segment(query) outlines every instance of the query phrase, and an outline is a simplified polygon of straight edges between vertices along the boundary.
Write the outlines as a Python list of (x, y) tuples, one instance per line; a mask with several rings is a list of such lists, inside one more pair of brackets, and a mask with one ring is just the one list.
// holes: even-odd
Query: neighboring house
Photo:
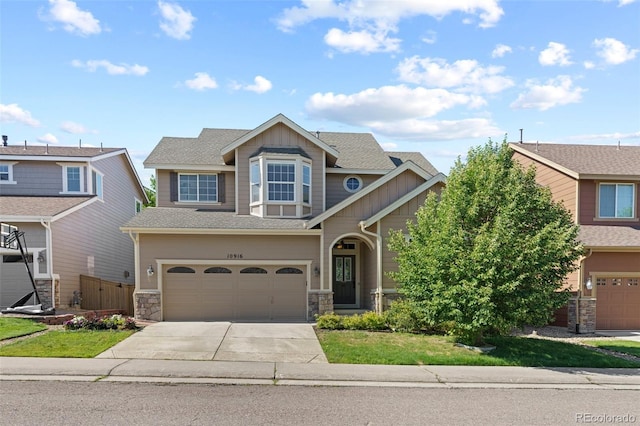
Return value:
[(204, 128), (197, 138), (164, 137), (145, 161), (145, 167), (155, 169), (157, 181), (157, 207), (146, 209), (120, 229), (136, 241), (135, 317), (157, 320), (255, 320), (268, 321), (311, 320), (315, 314), (341, 309), (362, 309), (381, 310), (396, 296), (396, 285), (384, 272), (395, 268), (394, 255), (386, 249), (386, 241), (390, 229), (403, 229), (424, 201), (428, 192), (441, 190), (446, 179), (419, 153), (385, 153), (371, 134), (356, 133), (308, 132), (281, 114), (253, 129), (244, 130)]
[(640, 146), (620, 146), (513, 143), (514, 158), (526, 167), (535, 166), (537, 179), (540, 184), (549, 187), (555, 201), (562, 202), (571, 213), (576, 223), (580, 225), (579, 237), (587, 251), (580, 261), (580, 269), (567, 278), (567, 287), (575, 293), (569, 304), (567, 323), (570, 330), (582, 332), (592, 332), (596, 329), (640, 329)]
[[(118, 228), (141, 210), (147, 196), (125, 148), (108, 148), (47, 146), (29, 146), (25, 142), (24, 146), (0, 146), (0, 222), (16, 226), (23, 232), (29, 254), (28, 258), (42, 302), (49, 307), (68, 307), (74, 302), (74, 291), (80, 291), (79, 276), (83, 274), (124, 283), (134, 283), (134, 245), (130, 238)], [(5, 309), (33, 289), (18, 250), (0, 249), (0, 307)]]

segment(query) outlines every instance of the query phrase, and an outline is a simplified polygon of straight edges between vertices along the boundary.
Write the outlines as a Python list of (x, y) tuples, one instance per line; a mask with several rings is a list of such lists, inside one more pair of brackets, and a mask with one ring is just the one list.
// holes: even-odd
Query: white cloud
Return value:
[(368, 125), (377, 133), (397, 139), (420, 141), (440, 141), (445, 140), (486, 138), (504, 133), (489, 120), (484, 118), (476, 118), (457, 120), (426, 120), (413, 118), (386, 123), (382, 122), (372, 123)]
[(494, 49), (492, 52), (491, 56), (494, 58), (503, 57), (506, 53), (510, 53), (512, 52), (512, 48), (510, 46), (502, 44), (498, 44)]
[(124, 63), (118, 64), (114, 64), (107, 60), (89, 60), (85, 62), (78, 60), (73, 60), (71, 63), (73, 67), (83, 68), (90, 72), (94, 72), (103, 67), (109, 75), (131, 75), (142, 76), (148, 73), (149, 69), (148, 67), (139, 65), (137, 64), (131, 65)]
[(431, 30), (429, 30), (426, 35), (421, 38), (421, 42), (422, 41), (427, 44), (432, 44), (436, 43), (437, 39), (437, 35), (435, 31)]
[(401, 81), (429, 86), (429, 87), (452, 88), (462, 92), (481, 93), (498, 93), (514, 85), (513, 81), (508, 77), (503, 76), (504, 67), (496, 66), (483, 67), (474, 60), (459, 60), (449, 65), (445, 59), (437, 58), (421, 58), (416, 56), (402, 60), (396, 69)]
[(455, 93), (442, 89), (410, 88), (403, 85), (367, 89), (351, 95), (328, 93), (316, 93), (309, 98), (306, 104), (306, 109), (311, 116), (359, 125), (371, 126), (375, 123), (402, 120), (415, 117), (431, 117), (445, 110), (458, 106), (466, 106), (472, 108), (476, 108), (485, 104), (482, 98), (475, 96)]
[(344, 53), (348, 53), (357, 52), (366, 54), (377, 52), (389, 52), (398, 51), (400, 47), (400, 39), (394, 38), (389, 38), (386, 31), (381, 31), (371, 32), (366, 30), (358, 31), (351, 31), (345, 32), (336, 28), (331, 28), (324, 38), (326, 44)]
[(158, 1), (158, 5), (162, 19), (160, 23), (160, 27), (164, 33), (170, 37), (180, 40), (186, 40), (190, 39), (191, 35), (190, 33), (193, 29), (196, 19), (189, 10), (184, 10), (181, 6), (175, 3), (171, 3), (160, 0)]
[(619, 0), (618, 5), (618, 7), (622, 7), (633, 3), (637, 0)]
[(56, 144), (58, 143), (58, 139), (53, 134), (49, 133), (46, 134), (42, 136), (38, 137), (37, 136), (37, 141), (42, 142), (40, 143)]
[(75, 34), (86, 36), (95, 34), (99, 34), (102, 30), (100, 25), (100, 21), (93, 17), (91, 12), (80, 10), (75, 2), (68, 0), (49, 0), (50, 7), (48, 15), (41, 17), (45, 20), (58, 22), (62, 24), (65, 31)]
[(251, 91), (260, 94), (264, 93), (272, 89), (272, 83), (267, 79), (259, 75), (254, 78), (254, 84), (248, 85), (243, 85), (234, 81), (235, 82), (231, 82), (230, 86), (232, 90), (240, 90)]
[(570, 60), (569, 50), (567, 48), (564, 44), (555, 42), (549, 42), (547, 49), (540, 52), (539, 57), (539, 63), (544, 66), (551, 66), (555, 65), (562, 66), (567, 66), (573, 64)]
[[(374, 52), (391, 52), (399, 50), (400, 39), (387, 37), (389, 33), (397, 32), (398, 23), (403, 19), (425, 15), (440, 19), (454, 12), (459, 12), (479, 17), (478, 26), (484, 28), (495, 26), (504, 13), (497, 0), (471, 0), (441, 1), (403, 0), (390, 1), (368, 0), (347, 0), (340, 2), (336, 0), (302, 0), (301, 5), (285, 9), (275, 21), (280, 31), (291, 32), (297, 27), (319, 19), (332, 19), (345, 22), (348, 30), (331, 29), (325, 36), (325, 41), (340, 51), (369, 53)], [(433, 42), (431, 37), (424, 42)]]
[(393, 142), (381, 142), (380, 145), (385, 151), (393, 151), (397, 149), (398, 148), (398, 144)]
[(604, 59), (607, 64), (617, 65), (631, 60), (635, 58), (639, 51), (638, 49), (631, 49), (619, 40), (612, 38), (606, 38), (602, 39), (595, 39), (592, 45), (598, 49), (597, 55)]
[(86, 127), (81, 124), (70, 121), (66, 121), (61, 124), (60, 127), (61, 130), (67, 133), (73, 134), (77, 134), (96, 133), (87, 129)]
[(587, 90), (579, 87), (574, 87), (571, 78), (565, 75), (561, 75), (553, 79), (548, 80), (545, 84), (539, 84), (533, 80), (527, 82), (528, 91), (520, 95), (510, 106), (516, 109), (536, 109), (543, 111), (557, 106), (580, 102), (582, 98), (582, 93)]
[(32, 117), (30, 112), (19, 107), (18, 104), (0, 104), (0, 122), (5, 123), (12, 123), (17, 122), (32, 127), (40, 127), (40, 122)]
[(195, 90), (199, 91), (203, 91), (209, 89), (214, 89), (218, 87), (217, 83), (208, 73), (202, 72), (197, 72), (194, 79), (186, 80), (184, 84), (189, 88)]
[(568, 137), (567, 140), (578, 141), (584, 141), (588, 140), (595, 141), (601, 141), (603, 140), (614, 141), (632, 139), (636, 139), (640, 140), (640, 131), (636, 132), (628, 133), (613, 132), (615, 133), (596, 134), (578, 135)]
[(595, 64), (591, 61), (584, 61), (583, 64), (584, 68), (587, 69), (591, 69), (595, 68)]

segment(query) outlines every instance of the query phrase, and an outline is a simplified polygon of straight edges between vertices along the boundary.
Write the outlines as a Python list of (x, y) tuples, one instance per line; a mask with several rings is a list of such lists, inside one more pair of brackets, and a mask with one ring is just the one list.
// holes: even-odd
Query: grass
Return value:
[(128, 337), (134, 332), (130, 330), (124, 331), (98, 331), (76, 330), (72, 331), (66, 330), (57, 330), (0, 347), (0, 356), (23, 357), (49, 357), (72, 358), (90, 358), (94, 357)]
[(418, 365), (460, 365), (505, 366), (556, 367), (629, 368), (640, 367), (640, 362), (633, 362), (607, 355), (573, 344), (540, 339), (533, 339), (521, 337), (504, 337), (487, 339), (488, 343), (496, 346), (495, 350), (488, 354), (484, 354), (456, 346), (453, 338), (448, 336), (419, 335), (400, 333), (388, 333), (357, 331), (332, 331), (316, 330), (322, 347), (330, 363), (373, 364)]
[(0, 340), (24, 336), (40, 331), (46, 330), (47, 326), (41, 323), (36, 322), (32, 320), (19, 318), (0, 318)]
[(591, 342), (587, 342), (587, 344), (601, 348), (640, 357), (640, 342), (620, 340), (595, 340)]

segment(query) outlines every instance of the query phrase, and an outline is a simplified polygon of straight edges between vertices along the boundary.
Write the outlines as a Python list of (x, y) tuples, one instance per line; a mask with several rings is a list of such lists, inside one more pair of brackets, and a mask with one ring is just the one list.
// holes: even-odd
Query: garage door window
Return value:
[(240, 273), (245, 274), (267, 274), (267, 272), (265, 269), (257, 267), (250, 267), (241, 270)]
[(206, 274), (221, 274), (219, 273), (229, 274), (233, 272), (229, 269), (224, 267), (210, 267), (203, 272)]
[(282, 268), (277, 270), (276, 273), (277, 274), (301, 274), (303, 273), (302, 270), (301, 270), (297, 268), (293, 268), (289, 267), (290, 268)]
[(167, 272), (170, 273), (195, 273), (195, 270), (191, 268), (182, 266), (177, 266), (175, 267), (169, 268)]

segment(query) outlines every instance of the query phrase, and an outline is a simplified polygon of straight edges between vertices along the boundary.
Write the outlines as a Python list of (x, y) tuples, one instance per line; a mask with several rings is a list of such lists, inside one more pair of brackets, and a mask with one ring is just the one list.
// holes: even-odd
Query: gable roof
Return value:
[(81, 161), (91, 159), (96, 159), (100, 157), (120, 151), (124, 152), (125, 148), (108, 148), (86, 147), (56, 146), (28, 145), (14, 145), (4, 146), (0, 145), (0, 158), (13, 159), (18, 159), (28, 157), (43, 157), (40, 159), (45, 159), (53, 161), (59, 161), (59, 157), (71, 158), (75, 161)]
[(435, 176), (438, 172), (436, 168), (419, 152), (408, 152), (386, 151), (387, 154), (396, 167), (408, 161), (412, 161), (425, 170), (431, 174)]
[(640, 179), (640, 146), (596, 145), (564, 144), (558, 144), (510, 143), (509, 145), (513, 150), (577, 179), (584, 178), (611, 178)]
[(411, 161), (408, 161), (375, 181), (361, 190), (350, 196), (339, 203), (333, 206), (321, 214), (309, 220), (306, 225), (308, 228), (312, 228), (335, 214), (341, 210), (374, 191), (392, 179), (408, 170), (412, 171), (426, 180), (434, 177)]

